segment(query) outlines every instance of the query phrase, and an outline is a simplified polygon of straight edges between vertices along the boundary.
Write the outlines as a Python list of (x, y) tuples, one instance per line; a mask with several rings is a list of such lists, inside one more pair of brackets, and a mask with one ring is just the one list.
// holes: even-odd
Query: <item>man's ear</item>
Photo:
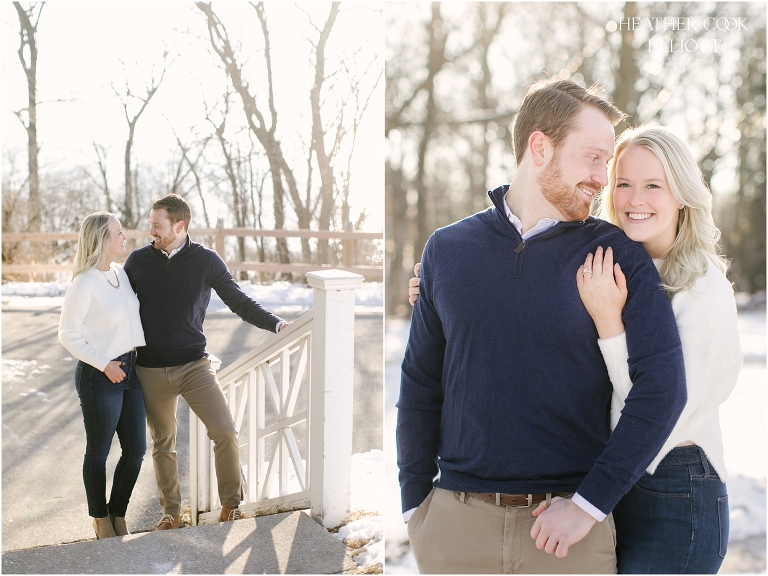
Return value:
[(552, 146), (548, 137), (542, 131), (533, 131), (529, 137), (528, 142), (528, 150), (536, 167), (542, 167), (551, 155)]
[(185, 224), (183, 220), (178, 220), (173, 226), (175, 234), (179, 234), (183, 231), (185, 230)]

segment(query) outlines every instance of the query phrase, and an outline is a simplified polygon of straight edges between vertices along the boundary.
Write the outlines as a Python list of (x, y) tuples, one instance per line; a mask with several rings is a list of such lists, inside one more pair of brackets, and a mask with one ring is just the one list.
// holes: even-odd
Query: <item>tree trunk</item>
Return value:
[(425, 86), (427, 93), (426, 116), (422, 126), (422, 138), (419, 144), (418, 157), (418, 169), (414, 184), (418, 194), (416, 224), (416, 234), (414, 239), (413, 254), (415, 262), (419, 262), (427, 239), (431, 233), (428, 227), (427, 218), (428, 189), (425, 182), (426, 170), (426, 154), (435, 124), (435, 117), (437, 108), (434, 97), (434, 78), (445, 63), (445, 35), (442, 30), (442, 19), (439, 2), (431, 5), (432, 11), (432, 18), (428, 25), (429, 41), (428, 81)]
[[(40, 11), (34, 26), (30, 19), (34, 5), (26, 12), (18, 2), (13, 2), (18, 14), (20, 23), (20, 46), (18, 54), (27, 79), (28, 91), (28, 118), (26, 123), (22, 121), (27, 132), (28, 142), (28, 162), (29, 174), (28, 185), (29, 189), (28, 204), (29, 216), (27, 229), (31, 232), (39, 232), (41, 227), (41, 210), (39, 190), (39, 175), (38, 162), (39, 148), (37, 138), (36, 100), (36, 67), (38, 54), (36, 40), (36, 34), (40, 16)], [(29, 49), (29, 62), (25, 57), (25, 48)]]
[(129, 131), (124, 154), (124, 191), (125, 195), (123, 209), (123, 222), (126, 227), (131, 228), (135, 228), (137, 222), (134, 222), (133, 205), (134, 201), (133, 196), (132, 173), (131, 164), (131, 155), (133, 143), (135, 123), (129, 122)]
[[(626, 29), (621, 32), (621, 43), (619, 50), (618, 68), (614, 69), (615, 82), (616, 88), (612, 97), (614, 104), (622, 111), (631, 115), (628, 119), (630, 124), (636, 123), (632, 117), (636, 112), (638, 96), (635, 87), (638, 76), (638, 71), (633, 43), (633, 30)], [(626, 2), (622, 19), (624, 21), (637, 17), (637, 4), (633, 2)], [(617, 135), (627, 127), (627, 121), (622, 121), (614, 128)]]
[[(319, 230), (329, 230), (334, 207), (334, 193), (333, 153), (329, 154), (326, 150), (325, 143), (325, 131), (322, 125), (320, 106), (320, 95), (325, 78), (325, 47), (339, 10), (339, 2), (334, 2), (315, 49), (316, 58), (315, 67), (315, 80), (310, 93), (312, 116), (312, 148), (317, 159), (321, 179), (320, 196), (320, 212), (318, 220)], [(328, 250), (329, 244), (327, 239), (318, 239), (318, 263), (323, 264), (329, 263), (329, 257)]]

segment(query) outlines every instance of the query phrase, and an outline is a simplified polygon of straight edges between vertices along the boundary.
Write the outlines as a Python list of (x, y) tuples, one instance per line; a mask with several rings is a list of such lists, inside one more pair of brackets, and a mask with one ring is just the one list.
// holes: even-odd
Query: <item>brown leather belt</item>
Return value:
[[(547, 493), (537, 494), (514, 494), (492, 493), (465, 493), (469, 496), (489, 502), (501, 506), (531, 506), (547, 499)], [(571, 496), (573, 493), (565, 492), (554, 492), (549, 495), (552, 497), (558, 497)]]

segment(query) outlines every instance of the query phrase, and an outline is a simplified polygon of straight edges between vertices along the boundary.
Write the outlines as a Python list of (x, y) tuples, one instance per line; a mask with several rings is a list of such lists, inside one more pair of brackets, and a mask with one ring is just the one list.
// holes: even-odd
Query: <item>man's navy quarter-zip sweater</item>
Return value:
[(167, 367), (183, 365), (206, 356), (206, 338), (202, 328), (212, 288), (230, 309), (245, 321), (259, 328), (274, 332), (281, 319), (267, 311), (243, 292), (235, 281), (220, 256), (214, 251), (192, 241), (188, 236), (184, 247), (170, 259), (151, 244), (131, 253), (126, 261), (124, 268), (140, 303), (140, 315), (147, 345), (138, 349), (137, 364), (144, 367)]
[[(617, 227), (592, 217), (582, 222), (563, 222), (525, 241), (506, 217), (503, 203), (507, 185), (489, 192), (494, 207), (434, 232), (422, 256), (420, 295), (413, 312), (410, 335), (402, 367), (397, 434), (403, 512), (419, 506), (433, 486), (456, 491), (522, 494), (561, 491), (578, 493), (607, 515), (659, 452), (687, 402), (682, 350), (671, 306), (649, 255), (642, 246), (628, 239)], [(630, 356), (629, 365), (633, 386), (618, 426), (611, 435), (609, 413), (612, 388), (598, 344), (596, 328), (579, 297), (575, 276), (587, 255), (598, 247), (611, 248), (627, 279), (629, 296), (623, 313)]]

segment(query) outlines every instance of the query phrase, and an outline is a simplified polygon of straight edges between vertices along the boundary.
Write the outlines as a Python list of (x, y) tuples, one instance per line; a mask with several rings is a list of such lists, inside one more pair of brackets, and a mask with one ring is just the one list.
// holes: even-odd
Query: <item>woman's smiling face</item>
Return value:
[(618, 154), (616, 169), (616, 181), (613, 200), (616, 215), (619, 225), (630, 239), (642, 243), (652, 258), (660, 258), (674, 243), (677, 233), (678, 220), (681, 204), (674, 196), (669, 185), (665, 171), (661, 162), (653, 152), (641, 146), (631, 146)]

